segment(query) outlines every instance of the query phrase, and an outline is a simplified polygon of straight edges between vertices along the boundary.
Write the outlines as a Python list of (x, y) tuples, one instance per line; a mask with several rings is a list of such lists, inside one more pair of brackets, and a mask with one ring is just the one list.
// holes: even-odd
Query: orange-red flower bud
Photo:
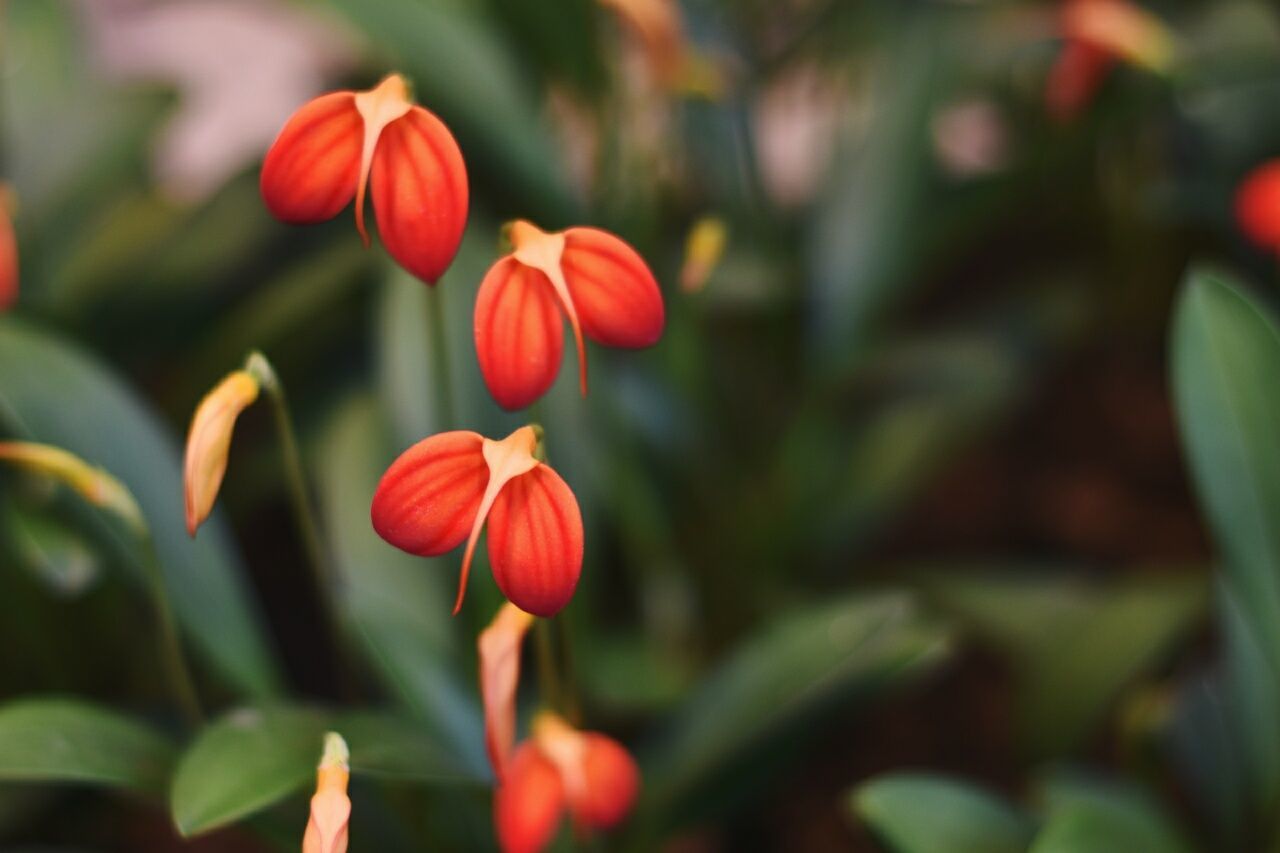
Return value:
[(510, 410), (526, 407), (550, 388), (559, 370), (563, 347), (563, 325), (560, 310), (568, 317), (578, 352), (580, 389), (585, 396), (587, 381), (584, 335), (605, 346), (639, 349), (653, 344), (660, 338), (665, 322), (664, 304), (656, 280), (638, 253), (618, 237), (596, 228), (576, 227), (551, 234), (522, 219), (511, 224), (509, 234), (514, 251), (496, 262), (485, 276), (477, 296), (474, 319), (477, 355), (485, 382), (498, 404)]
[(467, 431), (445, 432), (420, 441), (395, 460), (384, 475), (372, 500), (371, 519), (375, 529), (388, 543), (415, 555), (432, 556), (445, 553), (467, 541), (454, 614), (462, 607), (471, 561), (482, 527), (488, 522), (488, 554), (495, 580), (506, 597), (520, 609), (539, 616), (553, 616), (571, 599), (580, 575), (583, 553), (583, 529), (580, 511), (572, 491), (552, 469), (534, 456), (539, 440), (534, 427), (525, 426), (498, 442)]
[(257, 399), (260, 389), (260, 380), (247, 370), (237, 370), (226, 377), (204, 397), (195, 412), (188, 432), (184, 464), (184, 494), (187, 532), (192, 536), (211, 512), (226, 470), (229, 449), (235, 423), (240, 413)]
[(331, 732), (326, 735), (324, 751), (317, 769), (317, 789), (311, 800), (311, 810), (302, 845), (302, 853), (347, 853), (351, 804), (347, 794), (349, 775), (349, 755), (347, 745), (339, 734)]
[(565, 807), (565, 792), (558, 768), (529, 740), (518, 747), (512, 757), (505, 775), (495, 793), (494, 806), (495, 827), (500, 849), (505, 853), (537, 853), (549, 845), (556, 833)]
[(1275, 252), (1280, 252), (1280, 158), (1263, 164), (1249, 173), (1239, 187), (1235, 199), (1235, 215), (1240, 228), (1249, 239), (1260, 246)]
[(494, 805), (495, 827), (503, 853), (536, 853), (547, 845), (554, 836), (565, 808), (580, 828), (604, 830), (618, 825), (632, 809), (639, 791), (640, 777), (634, 759), (618, 742), (602, 734), (578, 731), (555, 714), (543, 713), (534, 722), (532, 738), (518, 747), (496, 792)]
[(1115, 64), (1123, 61), (1158, 72), (1165, 71), (1172, 61), (1174, 42), (1170, 31), (1159, 19), (1127, 0), (1065, 0), (1061, 8), (1058, 27), (1064, 42), (1063, 49), (1049, 76), (1046, 92), (1046, 102), (1052, 116), (1060, 120), (1071, 120), (1090, 101)]
[(505, 604), (494, 619), (478, 638), (480, 682), (486, 725), (486, 745), (496, 777), (501, 780), (515, 740), (516, 714), (516, 698), (520, 669), (520, 646), (535, 617), (512, 604)]
[(15, 302), (18, 294), (19, 278), (18, 255), (16, 239), (5, 201), (3, 197), (4, 193), (0, 190), (0, 311), (6, 310)]
[(289, 120), (265, 157), (260, 180), (261, 194), (275, 217), (288, 223), (309, 224), (333, 219), (354, 197), (357, 228), (367, 247), (370, 241), (363, 221), (366, 190), (370, 191), (381, 240), (398, 263), (428, 284), (434, 284), (452, 262), (460, 243), (468, 212), (468, 183), (461, 151), (447, 127), (432, 113), (412, 103), (405, 79), (394, 73), (366, 92), (341, 91), (324, 95), (303, 106)]

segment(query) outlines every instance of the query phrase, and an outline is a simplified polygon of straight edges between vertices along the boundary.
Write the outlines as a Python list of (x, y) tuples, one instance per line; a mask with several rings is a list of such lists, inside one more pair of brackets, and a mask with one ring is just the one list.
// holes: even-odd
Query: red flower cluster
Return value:
[[(612, 827), (628, 813), (639, 787), (639, 772), (624, 748), (606, 736), (578, 731), (553, 714), (539, 716), (530, 739), (515, 748), (515, 701), (521, 640), (536, 616), (552, 617), (571, 600), (581, 573), (584, 537), (581, 514), (571, 489), (543, 459), (540, 429), (525, 425), (498, 442), (466, 430), (428, 436), (404, 452), (386, 471), (372, 500), (371, 521), (378, 534), (393, 546), (420, 556), (441, 555), (466, 543), (454, 613), (461, 609), (474, 550), (486, 525), (489, 562), (497, 585), (511, 602), (479, 639), (488, 748), (500, 783), (495, 799), (496, 829), (504, 851), (538, 851), (551, 841), (566, 810), (581, 829)], [(287, 223), (315, 223), (333, 218), (354, 199), (357, 228), (368, 246), (363, 207), (368, 186), (382, 241), (398, 263), (430, 285), (438, 281), (458, 251), (468, 211), (467, 179), (462, 156), (448, 129), (430, 112), (410, 102), (406, 81), (394, 73), (369, 92), (336, 92), (313, 100), (291, 117), (264, 159), (260, 190), (271, 213)], [(653, 345), (664, 330), (664, 304), (656, 280), (639, 254), (619, 238), (595, 228), (577, 227), (549, 234), (520, 219), (506, 230), (513, 251), (496, 262), (480, 284), (475, 309), (475, 340), (481, 372), (494, 399), (507, 410), (527, 406), (546, 392), (556, 379), (563, 353), (563, 324), (567, 318), (578, 350), (581, 392), (586, 393), (585, 336), (605, 346), (632, 348)], [(201, 477), (188, 476), (205, 514), (218, 487), (233, 418), (249, 397), (245, 394), (197, 422), (211, 425), (192, 434), (208, 437), (195, 457)], [(314, 811), (307, 842), (317, 849), (326, 832), (345, 841), (347, 812)]]

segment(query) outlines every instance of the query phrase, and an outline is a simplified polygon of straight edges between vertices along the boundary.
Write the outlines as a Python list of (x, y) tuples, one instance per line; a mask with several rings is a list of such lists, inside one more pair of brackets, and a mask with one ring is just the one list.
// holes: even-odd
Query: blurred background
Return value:
[[(21, 257), (20, 299), (0, 321), (0, 434), (61, 445), (119, 476), (145, 511), (207, 707), (393, 708), (480, 779), (466, 786), (356, 777), (353, 851), (491, 848), (473, 642), (502, 599), (481, 566), (460, 617), (448, 618), (458, 554), (423, 561), (392, 550), (369, 529), (368, 502), (381, 471), (409, 443), (448, 427), (500, 436), (534, 417), (546, 426), (549, 456), (579, 497), (588, 530), (580, 592), (560, 619), (586, 726), (619, 736), (641, 760), (645, 791), (631, 822), (592, 850), (1102, 850), (1118, 836), (1129, 850), (1262, 849), (1275, 839), (1280, 770), (1272, 585), (1280, 581), (1280, 485), (1267, 332), (1277, 255), (1246, 243), (1232, 215), (1239, 181), (1280, 147), (1280, 12), (1262, 0), (1142, 3), (1172, 47), (1159, 61), (1100, 60), (1071, 105), (1051, 83), (1070, 47), (1060, 3), (1025, 0), (683, 0), (325, 0), (10, 0), (0, 7), (0, 164)], [(144, 721), (182, 749), (189, 739), (167, 704), (132, 546), (68, 496), (5, 471), (0, 480), (0, 697), (73, 696)], [(433, 293), (357, 238), (349, 210), (320, 227), (277, 224), (257, 194), (260, 159), (291, 112), (325, 90), (366, 87), (399, 70), (460, 141), (472, 186), (470, 222), (459, 258)], [(662, 284), (669, 322), (660, 344), (639, 354), (591, 347), (592, 393), (578, 397), (572, 363), (535, 415), (503, 413), (487, 395), (476, 364), (470, 311), (503, 222), (521, 216), (551, 230), (589, 222), (615, 231), (642, 252)], [(162, 785), (34, 784), (0, 742), (0, 850), (294, 850), (305, 819), (305, 784), (180, 841)], [(182, 530), (180, 444), (197, 401), (254, 348), (270, 357), (287, 391), (341, 582), (332, 593), (347, 632), (331, 628), (293, 528), (271, 416), (261, 405), (240, 419), (217, 514), (193, 544)], [(446, 364), (428, 338), (427, 298), (443, 302)], [(451, 372), (458, 422), (443, 419), (436, 370)], [(1248, 451), (1223, 463), (1240, 412)], [(1187, 369), (1171, 384), (1171, 344)]]

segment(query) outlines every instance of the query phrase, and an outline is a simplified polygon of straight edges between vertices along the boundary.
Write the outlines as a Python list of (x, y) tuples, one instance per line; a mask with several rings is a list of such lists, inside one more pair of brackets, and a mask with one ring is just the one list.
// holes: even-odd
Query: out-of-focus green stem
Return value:
[(143, 547), (143, 560), (157, 625), (161, 659), (167, 680), (183, 715), (193, 728), (203, 723), (203, 715), (191, 671), (185, 655), (168, 593), (168, 588), (162, 568), (156, 556), (150, 533), (145, 533)]
[(255, 352), (247, 359), (245, 369), (256, 378), (270, 399), (280, 445), (287, 488), (299, 534), (304, 546), (321, 605), (331, 629), (335, 644), (341, 651), (343, 634), (343, 623), (337, 608), (339, 579), (330, 562), (329, 553), (320, 531), (317, 511), (312, 500), (303, 468), (299, 446), (283, 387), (268, 360), (261, 353)]
[(432, 370), (438, 410), (437, 427), (442, 430), (454, 429), (457, 425), (455, 418), (455, 410), (450, 359), (445, 327), (444, 288), (437, 286), (427, 286), (427, 313), (429, 345), (431, 349)]
[(543, 701), (548, 706), (558, 713), (565, 713), (564, 700), (549, 619), (537, 618), (535, 629), (535, 644), (538, 662), (539, 683)]

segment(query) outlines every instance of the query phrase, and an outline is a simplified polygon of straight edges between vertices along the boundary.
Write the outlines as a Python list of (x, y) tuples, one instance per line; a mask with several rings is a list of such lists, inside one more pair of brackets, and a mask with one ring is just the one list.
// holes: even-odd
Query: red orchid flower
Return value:
[(478, 291), (474, 319), (477, 354), (484, 380), (495, 400), (508, 411), (525, 407), (545, 393), (555, 381), (563, 353), (563, 310), (571, 326), (578, 353), (581, 392), (587, 394), (586, 361), (583, 334), (606, 347), (641, 348), (654, 344), (661, 335), (664, 324), (664, 304), (655, 279), (640, 255), (622, 240), (600, 229), (577, 227), (550, 234), (521, 219), (509, 225), (508, 235), (514, 251), (498, 260), (487, 273)]
[(514, 745), (516, 722), (516, 695), (520, 671), (520, 647), (535, 617), (507, 602), (477, 639), (481, 691), (484, 708), (487, 750), (497, 779), (502, 780), (507, 762)]
[(370, 514), (374, 528), (385, 541), (414, 555), (429, 556), (444, 554), (467, 540), (454, 615), (461, 609), (473, 554), (482, 528), (488, 520), (488, 550), (491, 569), (502, 593), (521, 610), (541, 616), (551, 617), (570, 601), (580, 576), (583, 554), (583, 529), (580, 511), (573, 493), (557, 473), (534, 455), (539, 443), (539, 431), (525, 425), (498, 442), (469, 431), (446, 432), (424, 439), (404, 452), (385, 473), (375, 493)]
[(1059, 121), (1070, 121), (1090, 102), (1115, 65), (1123, 61), (1158, 72), (1166, 69), (1172, 59), (1173, 43), (1169, 30), (1160, 20), (1127, 0), (1064, 0), (1059, 15), (1058, 30), (1063, 40), (1063, 48), (1049, 75), (1045, 96), (1050, 114)]
[(1264, 248), (1280, 253), (1280, 159), (1273, 159), (1256, 168), (1247, 175), (1238, 188), (1235, 199), (1235, 214), (1239, 227), (1250, 240)]
[(370, 190), (380, 236), (389, 253), (407, 270), (430, 285), (436, 282), (452, 262), (460, 243), (468, 212), (468, 185), (462, 154), (446, 126), (432, 113), (412, 103), (405, 78), (393, 73), (371, 91), (340, 91), (318, 97), (302, 107), (290, 118), (264, 159), (260, 182), (262, 197), (272, 214), (286, 223), (309, 224), (330, 220), (355, 199), (356, 226), (366, 247), (370, 241), (363, 221), (366, 187)]
[(16, 239), (10, 219), (3, 203), (3, 198), (0, 198), (0, 311), (8, 309), (16, 300), (18, 293), (18, 256)]
[(494, 817), (499, 844), (504, 853), (539, 853), (554, 837), (566, 808), (579, 830), (604, 830), (616, 826), (627, 816), (635, 802), (640, 786), (639, 770), (633, 758), (619, 742), (602, 734), (578, 731), (554, 714), (544, 713), (534, 720), (532, 737), (517, 747), (495, 794)]

